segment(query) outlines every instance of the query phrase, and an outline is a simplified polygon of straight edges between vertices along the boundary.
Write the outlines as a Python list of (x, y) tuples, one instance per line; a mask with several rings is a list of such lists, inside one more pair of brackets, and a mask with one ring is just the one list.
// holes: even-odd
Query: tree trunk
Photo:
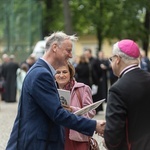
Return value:
[(65, 27), (65, 32), (68, 34), (73, 34), (73, 33), (72, 25), (71, 14), (69, 6), (69, 1), (67, 0), (63, 0), (63, 4), (64, 8), (63, 6), (64, 17)]
[(52, 23), (53, 19), (53, 16), (49, 15), (53, 5), (53, 0), (44, 0), (46, 7), (46, 9), (44, 11), (47, 13), (44, 13), (43, 20), (43, 27), (42, 32), (43, 30), (42, 36), (43, 34), (43, 40), (44, 38), (44, 37), (48, 35), (51, 31), (49, 31), (49, 27), (48, 27), (51, 21)]
[[(103, 24), (101, 20), (101, 18), (97, 25), (97, 33), (98, 43), (98, 47), (97, 54), (100, 50), (101, 51), (103, 37), (102, 34)], [(104, 4), (103, 0), (101, 0), (99, 4), (100, 9), (99, 10), (100, 17), (103, 18), (103, 8)]]
[(142, 43), (144, 51), (146, 52), (146, 56), (147, 56), (149, 44), (149, 40), (150, 28), (150, 12), (148, 9), (146, 12), (144, 25), (145, 29), (146, 33), (145, 31), (145, 37), (147, 38), (143, 39), (142, 38)]
[(102, 34), (101, 36), (102, 32), (100, 27), (97, 27), (97, 32), (98, 44), (98, 49), (97, 53), (101, 50), (102, 42)]

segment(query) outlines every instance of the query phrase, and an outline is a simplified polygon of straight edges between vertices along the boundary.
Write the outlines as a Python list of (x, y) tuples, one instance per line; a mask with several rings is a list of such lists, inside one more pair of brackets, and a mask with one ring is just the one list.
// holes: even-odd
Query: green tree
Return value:
[(93, 34), (97, 36), (98, 42), (98, 50), (101, 50), (101, 46), (105, 38), (111, 42), (112, 40), (117, 39), (129, 38), (134, 40), (140, 42), (143, 48), (147, 52), (149, 46), (150, 22), (150, 5), (149, 0), (110, 0), (58, 0), (1, 0), (0, 11), (1, 11), (0, 22), (0, 42), (6, 45), (8, 51), (16, 49), (26, 49), (32, 52), (32, 47), (38, 40), (42, 39), (53, 31), (62, 30), (69, 34), (75, 33), (80, 36), (87, 34)]
[(99, 48), (100, 51), (103, 40), (107, 38), (111, 43), (112, 38), (113, 39), (118, 39), (129, 38), (142, 43), (143, 49), (147, 51), (149, 43), (149, 37), (150, 29), (149, 31), (150, 24), (149, 26), (150, 20), (150, 13), (149, 15), (150, 4), (148, 0), (145, 0), (141, 2), (140, 0), (110, 0), (93, 0), (95, 1), (87, 0), (76, 0), (76, 2), (72, 1), (71, 5), (74, 16), (73, 15), (73, 20), (74, 30), (78, 32), (80, 34), (96, 34), (99, 42), (98, 44)]

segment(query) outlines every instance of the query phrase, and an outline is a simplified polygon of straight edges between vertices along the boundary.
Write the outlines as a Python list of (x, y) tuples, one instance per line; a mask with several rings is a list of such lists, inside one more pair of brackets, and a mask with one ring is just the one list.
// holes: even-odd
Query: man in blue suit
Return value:
[(86, 118), (80, 117), (73, 114), (62, 108), (59, 97), (54, 77), (55, 71), (58, 67), (67, 63), (67, 60), (72, 57), (72, 42), (78, 38), (74, 35), (70, 36), (62, 32), (56, 32), (47, 38), (46, 46), (44, 55), (31, 67), (26, 76), (24, 81), (21, 95), (18, 109), (18, 113), (7, 145), (6, 150), (63, 150), (65, 137), (64, 136), (64, 126), (75, 130), (91, 137), (95, 131), (99, 133), (103, 133), (104, 127), (104, 122), (102, 121), (90, 120)]

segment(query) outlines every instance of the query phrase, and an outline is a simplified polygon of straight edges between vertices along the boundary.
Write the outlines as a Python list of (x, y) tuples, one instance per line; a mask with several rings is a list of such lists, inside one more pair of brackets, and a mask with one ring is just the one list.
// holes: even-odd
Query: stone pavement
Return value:
[(5, 150), (6, 145), (11, 131), (13, 124), (16, 114), (17, 110), (17, 104), (19, 103), (6, 103), (2, 101), (0, 101), (0, 150)]
[[(12, 129), (13, 123), (15, 119), (17, 111), (18, 103), (5, 103), (4, 101), (0, 101), (0, 150), (5, 150), (6, 146), (7, 143)], [(104, 119), (105, 109), (105, 104), (102, 106), (104, 106), (104, 110), (103, 112), (99, 112), (99, 114), (94, 117), (94, 118), (98, 120), (100, 119)], [(101, 148), (101, 150), (104, 150), (103, 146), (102, 148), (102, 144), (101, 142), (102, 138), (100, 136), (94, 135), (94, 136), (98, 141), (99, 144)]]

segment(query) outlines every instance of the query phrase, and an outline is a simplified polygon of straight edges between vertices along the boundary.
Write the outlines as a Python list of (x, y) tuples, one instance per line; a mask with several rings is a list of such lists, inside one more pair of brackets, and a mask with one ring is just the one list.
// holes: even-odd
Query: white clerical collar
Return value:
[(119, 77), (120, 78), (125, 74), (130, 71), (134, 69), (139, 68), (139, 65), (137, 64), (132, 64), (134, 65), (130, 65), (123, 69), (120, 74)]

